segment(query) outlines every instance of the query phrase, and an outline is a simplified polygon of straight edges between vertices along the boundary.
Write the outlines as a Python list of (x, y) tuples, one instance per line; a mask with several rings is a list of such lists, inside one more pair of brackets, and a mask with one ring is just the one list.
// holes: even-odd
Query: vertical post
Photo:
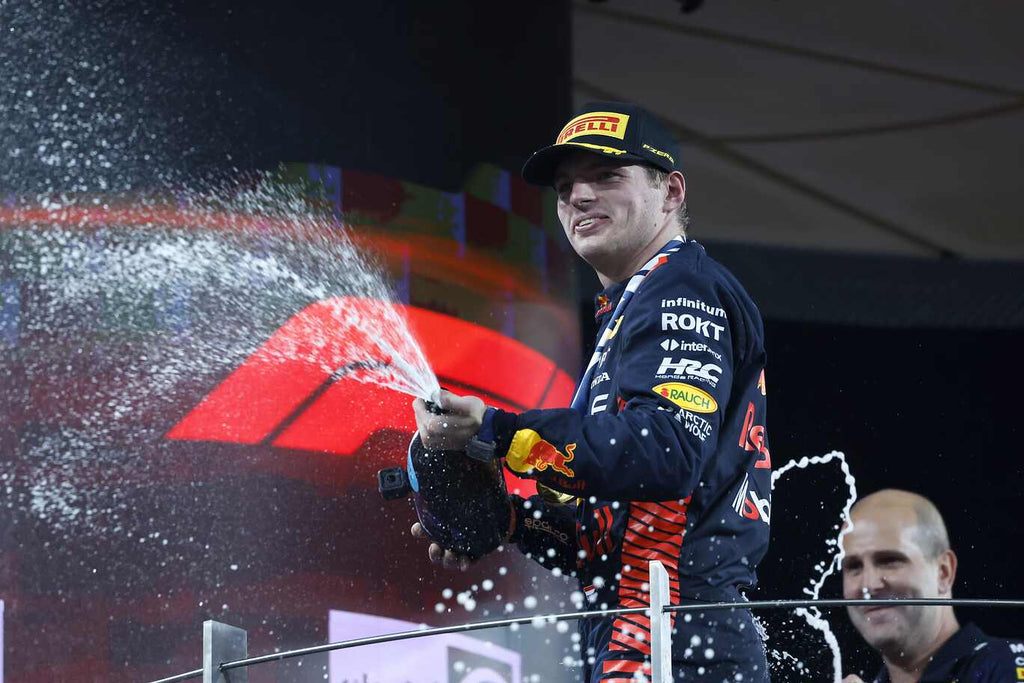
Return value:
[(650, 620), (652, 641), (651, 645), (652, 683), (669, 683), (673, 682), (671, 658), (672, 640), (671, 614), (663, 611), (663, 608), (671, 604), (668, 574), (660, 561), (649, 562), (650, 602), (651, 611)]
[(223, 672), (218, 668), (221, 663), (247, 658), (247, 632), (242, 629), (208, 619), (203, 624), (203, 683), (247, 683), (247, 669), (243, 667)]

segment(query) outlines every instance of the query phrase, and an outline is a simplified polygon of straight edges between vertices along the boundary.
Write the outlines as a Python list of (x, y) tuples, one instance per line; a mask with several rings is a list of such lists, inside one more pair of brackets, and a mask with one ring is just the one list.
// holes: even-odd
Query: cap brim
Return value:
[(523, 179), (532, 184), (549, 187), (553, 185), (555, 173), (559, 164), (568, 153), (579, 151), (587, 152), (603, 157), (617, 160), (650, 163), (647, 159), (615, 148), (585, 143), (568, 142), (561, 144), (548, 146), (534, 153), (523, 166), (521, 173)]

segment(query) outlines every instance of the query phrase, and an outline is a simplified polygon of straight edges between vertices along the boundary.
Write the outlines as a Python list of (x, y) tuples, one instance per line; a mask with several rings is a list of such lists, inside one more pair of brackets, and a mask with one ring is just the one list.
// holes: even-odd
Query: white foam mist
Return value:
[(20, 299), (14, 346), (0, 369), (2, 384), (25, 391), (12, 391), (7, 406), (46, 428), (22, 430), (17, 448), (22, 457), (0, 461), (5, 504), (30, 511), (38, 518), (60, 527), (94, 526), (90, 534), (121, 526), (115, 481), (79, 476), (90, 467), (141, 472), (149, 466), (132, 446), (160, 444), (166, 424), (156, 415), (172, 415), (202, 387), (208, 389), (262, 345), (288, 319), (311, 304), (329, 299), (328, 313), (304, 329), (303, 345), (275, 347), (274, 361), (317, 365), (326, 377), (337, 373), (426, 399), (439, 391), (437, 380), (408, 325), (381, 262), (356, 244), (345, 223), (310, 200), (308, 187), (293, 184), (272, 173), (258, 173), (215, 190), (179, 191), (175, 197), (138, 194), (102, 197), (68, 194), (18, 198), (1, 207), (0, 281), (16, 282)]

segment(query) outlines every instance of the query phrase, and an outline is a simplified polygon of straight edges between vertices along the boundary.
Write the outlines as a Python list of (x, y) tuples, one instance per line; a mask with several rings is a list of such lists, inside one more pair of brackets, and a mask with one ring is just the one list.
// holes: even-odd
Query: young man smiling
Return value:
[(556, 169), (553, 185), (558, 196), (558, 215), (573, 249), (593, 268), (604, 288), (625, 280), (637, 271), (671, 239), (685, 230), (680, 217), (672, 213), (672, 206), (684, 207), (685, 183), (681, 172), (664, 173), (625, 159), (609, 159), (582, 151), (575, 151), (566, 155)]
[[(511, 497), (513, 524), (509, 540), (546, 567), (575, 575), (592, 608), (643, 607), (649, 604), (648, 561), (660, 560), (669, 572), (672, 602), (713, 601), (744, 602), (743, 589), (756, 583), (756, 567), (768, 548), (771, 463), (766, 433), (763, 328), (758, 310), (737, 280), (686, 234), (685, 186), (677, 143), (659, 119), (633, 104), (594, 101), (584, 106), (549, 146), (537, 151), (522, 168), (525, 180), (556, 189), (558, 214), (572, 249), (595, 270), (604, 289), (596, 299), (597, 345), (577, 386), (571, 407), (512, 413), (487, 407), (477, 397), (442, 394), (446, 416), (432, 415), (421, 400), (414, 403), (419, 436), (428, 448), (461, 449), (471, 442), (486, 444), (516, 475), (536, 479), (541, 494), (528, 500)], [(740, 608), (673, 617), (673, 669), (678, 680), (759, 682), (769, 680), (764, 648), (750, 612)], [(581, 657), (586, 681), (631, 680), (649, 674), (650, 622), (643, 614), (581, 619)], [(432, 561), (465, 566), (463, 559), (433, 543), (428, 550)]]

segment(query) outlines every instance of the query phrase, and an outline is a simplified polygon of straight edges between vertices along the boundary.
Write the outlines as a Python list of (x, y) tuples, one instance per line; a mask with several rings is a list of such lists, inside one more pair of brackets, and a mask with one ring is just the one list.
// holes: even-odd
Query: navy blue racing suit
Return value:
[[(609, 320), (627, 283), (612, 284), (599, 297), (598, 322), (608, 343), (583, 388), (585, 409), (543, 409), (516, 414), (489, 408), (481, 432), (491, 432), (508, 469), (574, 501), (558, 505), (551, 495), (512, 499), (517, 521), (511, 540), (542, 565), (576, 575), (591, 607), (648, 607), (648, 561), (660, 560), (669, 572), (672, 602), (721, 601), (743, 603), (742, 588), (756, 584), (755, 568), (767, 550), (771, 505), (771, 463), (765, 426), (766, 395), (763, 325), (757, 308), (738, 281), (696, 242), (689, 240), (644, 278), (616, 320)], [(673, 615), (673, 666), (678, 680), (767, 681), (767, 668), (763, 644), (749, 610), (738, 609)], [(650, 624), (647, 616), (621, 615), (581, 620), (585, 681), (625, 680), (649, 670)]]
[[(973, 624), (967, 624), (950, 637), (936, 653), (919, 679), (920, 683), (996, 683), (1024, 681), (1024, 641), (1007, 640), (988, 636)], [(890, 679), (884, 665), (874, 679), (874, 683), (888, 683)]]

